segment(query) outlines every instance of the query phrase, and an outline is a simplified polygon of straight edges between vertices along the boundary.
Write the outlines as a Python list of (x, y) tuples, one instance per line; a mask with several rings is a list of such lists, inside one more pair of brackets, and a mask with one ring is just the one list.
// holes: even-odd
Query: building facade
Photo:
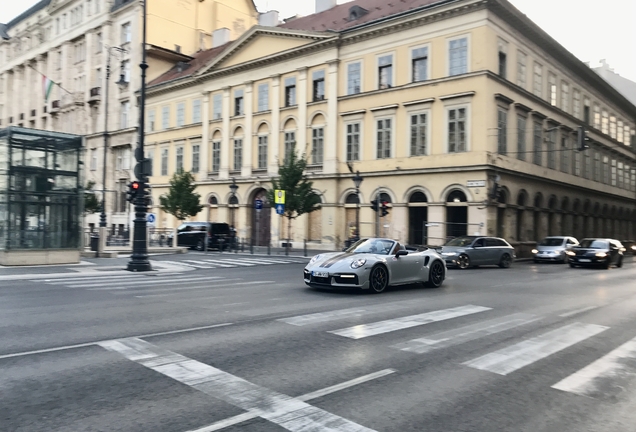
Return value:
[[(85, 135), (85, 181), (93, 181), (101, 199), (101, 192), (106, 189), (106, 206), (107, 222), (113, 234), (127, 230), (130, 219), (130, 208), (125, 199), (125, 184), (133, 179), (133, 148), (138, 140), (138, 107), (135, 95), (140, 86), (140, 73), (142, 29), (142, 3), (138, 0), (43, 0), (2, 27), (0, 41), (0, 128), (11, 125)], [(172, 67), (175, 62), (188, 62), (195, 53), (237, 38), (258, 21), (258, 14), (252, 0), (149, 0), (147, 4), (147, 27), (148, 79), (153, 79)], [(99, 224), (99, 213), (87, 216), (87, 225), (94, 226)], [(54, 83), (47, 100), (43, 81), (45, 77)], [(104, 163), (104, 141), (108, 152)], [(105, 185), (103, 181), (104, 166), (107, 172)], [(107, 80), (107, 67), (111, 77)], [(108, 93), (108, 109), (105, 108)]]
[[(387, 3), (379, 0), (357, 0), (272, 27), (256, 26), (234, 42), (198, 54), (189, 64), (179, 65), (150, 83), (147, 96), (147, 153), (153, 160), (153, 203), (159, 226), (174, 227), (177, 222), (158, 208), (159, 197), (167, 191), (169, 177), (180, 168), (195, 173), (199, 191), (209, 208), (193, 219), (235, 222), (239, 236), (258, 244), (276, 244), (290, 236), (297, 247), (307, 240), (310, 248), (339, 248), (358, 223), (362, 237), (378, 233), (414, 244), (440, 244), (450, 237), (477, 233), (502, 236), (514, 243), (533, 242), (548, 234), (634, 238), (636, 214), (636, 107), (505, 0), (420, 1)], [(323, 202), (320, 210), (295, 220), (291, 234), (269, 204), (257, 212), (254, 201), (263, 199), (280, 162), (293, 147), (308, 157), (307, 173)], [(369, 201), (377, 198), (388, 203), (389, 214), (378, 221)], [(363, 179), (358, 196), (352, 178), (358, 170)], [(579, 149), (578, 130), (583, 126), (587, 137)], [(234, 196), (228, 186), (234, 181), (240, 187)]]

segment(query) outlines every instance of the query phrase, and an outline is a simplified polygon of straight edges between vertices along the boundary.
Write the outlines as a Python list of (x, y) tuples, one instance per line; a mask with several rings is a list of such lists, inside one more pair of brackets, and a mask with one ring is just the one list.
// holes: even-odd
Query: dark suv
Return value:
[[(226, 250), (230, 244), (231, 238), (230, 226), (226, 223), (187, 222), (186, 222), (177, 227), (177, 246), (182, 246), (192, 248), (201, 251), (205, 249), (205, 236), (206, 224), (208, 228), (208, 249), (221, 249)], [(170, 240), (173, 240), (171, 235)]]
[(573, 247), (568, 251), (570, 267), (583, 266), (599, 265), (607, 269), (614, 263), (617, 267), (622, 267), (625, 249), (620, 241), (614, 239), (598, 238), (589, 238), (582, 240), (578, 246)]

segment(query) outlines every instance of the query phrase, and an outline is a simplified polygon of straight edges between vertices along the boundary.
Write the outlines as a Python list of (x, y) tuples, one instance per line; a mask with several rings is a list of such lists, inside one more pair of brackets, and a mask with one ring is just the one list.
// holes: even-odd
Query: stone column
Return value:
[(200, 148), (200, 170), (198, 174), (198, 181), (205, 181), (208, 177), (208, 173), (210, 170), (210, 158), (209, 149), (210, 145), (209, 126), (210, 115), (209, 108), (210, 91), (206, 91), (202, 92), (202, 110), (201, 114), (202, 126), (202, 136)]
[(223, 96), (222, 111), (223, 125), (221, 149), (221, 161), (220, 165), (219, 178), (223, 179), (227, 179), (229, 175), (230, 138), (230, 111), (231, 107), (230, 100), (230, 87), (223, 88)]
[(327, 124), (324, 151), (323, 173), (328, 174), (333, 174), (337, 172), (338, 148), (339, 150), (337, 133), (338, 127), (338, 61), (333, 61), (328, 65), (327, 86), (327, 117), (326, 122)]
[(249, 177), (251, 174), (253, 157), (252, 156), (252, 152), (254, 139), (253, 134), (253, 82), (250, 81), (245, 83), (244, 96), (244, 106), (245, 118), (244, 129), (243, 152), (243, 157), (241, 171), (241, 177)]
[[(268, 161), (268, 173), (270, 176), (278, 174), (278, 158), (279, 152), (280, 132), (281, 128), (280, 121), (280, 75), (273, 76), (271, 91), (271, 117), (272, 121), (271, 125)], [(272, 218), (272, 226), (276, 225), (274, 216)]]
[(441, 245), (445, 243), (446, 233), (446, 226), (443, 222), (446, 220), (445, 207), (444, 203), (431, 203), (428, 207), (428, 220), (432, 223), (437, 223), (437, 226), (428, 226), (428, 243), (431, 245)]

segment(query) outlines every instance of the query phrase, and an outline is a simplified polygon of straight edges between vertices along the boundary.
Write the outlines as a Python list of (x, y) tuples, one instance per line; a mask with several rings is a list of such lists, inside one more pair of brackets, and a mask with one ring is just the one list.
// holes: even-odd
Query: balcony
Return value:
[(56, 113), (59, 111), (60, 107), (60, 100), (53, 100), (51, 104), (51, 114)]
[(99, 87), (94, 87), (90, 89), (90, 93), (89, 100), (88, 99), (89, 104), (93, 104), (100, 101), (101, 99), (101, 88)]

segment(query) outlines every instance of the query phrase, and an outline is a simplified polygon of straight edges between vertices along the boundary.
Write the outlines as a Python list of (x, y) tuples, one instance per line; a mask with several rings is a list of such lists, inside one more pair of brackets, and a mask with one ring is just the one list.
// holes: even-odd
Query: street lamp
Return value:
[[(238, 191), (239, 187), (236, 183), (235, 178), (232, 178), (232, 182), (229, 186), (229, 187), (231, 191), (230, 204), (234, 205), (237, 189)], [(234, 229), (234, 209), (232, 206), (231, 215), (231, 225)]]
[(357, 203), (356, 208), (356, 239), (360, 239), (360, 228), (359, 224), (360, 224), (359, 218), (360, 206), (360, 201), (359, 189), (363, 179), (360, 175), (359, 171), (357, 171), (355, 176), (353, 177), (353, 181), (356, 188)]
[[(107, 222), (105, 209), (106, 203), (106, 181), (108, 146), (108, 109), (109, 89), (110, 67), (110, 60), (114, 52), (121, 54), (128, 52), (124, 49), (116, 46), (107, 47), (106, 54), (107, 55), (105, 88), (104, 101), (104, 111), (103, 152), (102, 198), (100, 220), (99, 227), (107, 227)], [(122, 63), (119, 80), (116, 84), (121, 88), (128, 84), (125, 78), (123, 62)]]

